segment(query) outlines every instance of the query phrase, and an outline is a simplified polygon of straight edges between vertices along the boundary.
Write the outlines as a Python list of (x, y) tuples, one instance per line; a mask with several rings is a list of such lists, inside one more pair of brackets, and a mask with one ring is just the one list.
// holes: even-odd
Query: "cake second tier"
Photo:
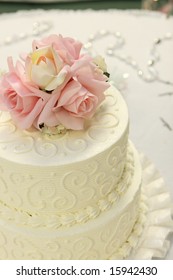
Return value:
[(128, 150), (127, 162), (121, 180), (117, 185), (118, 193), (113, 192), (105, 199), (100, 202), (100, 210), (96, 206), (92, 209), (87, 208), (75, 216), (73, 220), (71, 216), (52, 216), (49, 212), (44, 216), (40, 215), (32, 216), (25, 213), (17, 212), (7, 209), (3, 211), (2, 206), (0, 209), (0, 259), (115, 259), (125, 257), (129, 254), (131, 247), (134, 243), (141, 228), (140, 210), (141, 198), (140, 185), (141, 187), (141, 168), (137, 153), (131, 143)]

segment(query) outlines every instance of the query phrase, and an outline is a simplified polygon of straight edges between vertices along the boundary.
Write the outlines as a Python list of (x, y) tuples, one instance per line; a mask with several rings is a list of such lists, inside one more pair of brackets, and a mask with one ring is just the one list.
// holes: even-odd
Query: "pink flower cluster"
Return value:
[(52, 35), (42, 40), (33, 42), (33, 51), (25, 57), (24, 61), (17, 61), (15, 66), (11, 57), (8, 58), (9, 71), (2, 76), (0, 83), (0, 109), (9, 111), (12, 118), (19, 128), (24, 129), (28, 129), (33, 126), (39, 129), (43, 126), (54, 127), (62, 124), (66, 129), (80, 130), (84, 128), (84, 120), (92, 117), (100, 103), (105, 99), (104, 92), (109, 86), (107, 79), (103, 72), (94, 62), (93, 58), (86, 54), (81, 54), (81, 43), (71, 38), (66, 38), (59, 35)]

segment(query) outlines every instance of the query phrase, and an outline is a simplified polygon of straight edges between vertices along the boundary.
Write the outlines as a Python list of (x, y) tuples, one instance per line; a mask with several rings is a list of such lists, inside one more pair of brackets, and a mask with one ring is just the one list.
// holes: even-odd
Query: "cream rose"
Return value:
[(52, 46), (48, 46), (50, 47), (46, 47), (40, 48), (36, 50), (29, 56), (28, 57), (26, 61), (26, 68), (28, 79), (32, 81), (35, 84), (42, 90), (48, 91), (52, 91), (54, 90), (59, 86), (63, 84), (67, 75), (67, 67), (63, 67), (63, 62), (61, 58), (59, 57), (57, 53)]

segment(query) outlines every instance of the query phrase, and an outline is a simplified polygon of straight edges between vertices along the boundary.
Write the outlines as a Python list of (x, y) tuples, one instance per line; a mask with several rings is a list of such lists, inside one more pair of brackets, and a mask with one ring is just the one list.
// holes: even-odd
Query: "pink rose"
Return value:
[(99, 100), (97, 96), (89, 92), (83, 87), (82, 87), (80, 83), (74, 80), (71, 80), (62, 91), (57, 103), (57, 98), (53, 96), (46, 105), (38, 120), (39, 123), (43, 123), (48, 126), (53, 126), (61, 124), (68, 129), (80, 130), (84, 128), (84, 120), (92, 117), (96, 109), (99, 104)]
[(97, 108), (104, 98), (103, 91), (102, 93), (104, 87), (102, 87), (102, 91), (98, 94), (94, 94), (89, 91), (84, 87), (76, 80), (71, 80), (64, 88), (59, 96), (53, 95), (52, 96), (45, 106), (39, 117), (37, 126), (44, 123), (46, 125), (52, 127), (61, 124), (68, 129), (79, 130), (84, 129), (84, 123), (85, 119), (90, 119), (94, 114)]
[(22, 65), (18, 62), (16, 67), (14, 67), (11, 58), (8, 60), (9, 64), (9, 72), (4, 75), (0, 83), (0, 101), (2, 110), (8, 110), (11, 114), (12, 118), (17, 125), (22, 129), (27, 129), (31, 127), (40, 113), (44, 106), (46, 98), (45, 94), (40, 93), (40, 91), (34, 88), (33, 89), (31, 85), (27, 85), (25, 81), (24, 69)]
[(70, 81), (72, 82), (69, 82), (62, 92), (58, 102), (57, 108), (62, 107), (67, 111), (71, 113), (71, 115), (78, 117), (86, 118), (90, 118), (94, 115), (95, 109), (98, 105), (99, 100), (97, 96), (91, 93), (78, 82), (74, 80)]
[[(110, 86), (108, 82), (107, 83), (107, 78), (103, 73), (103, 71), (98, 68), (92, 61), (90, 57), (84, 56), (83, 58), (77, 61), (72, 65), (71, 69), (73, 74), (81, 85), (87, 89), (90, 92), (97, 96), (100, 101), (100, 102), (104, 100), (105, 96), (104, 94), (105, 90), (109, 88)], [(87, 62), (83, 62), (83, 66), (81, 63), (82, 60)]]

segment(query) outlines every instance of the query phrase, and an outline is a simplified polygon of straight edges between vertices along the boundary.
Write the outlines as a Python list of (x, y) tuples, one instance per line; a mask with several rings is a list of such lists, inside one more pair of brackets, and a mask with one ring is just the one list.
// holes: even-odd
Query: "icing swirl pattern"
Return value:
[[(97, 217), (103, 212), (111, 208), (113, 204), (118, 203), (122, 195), (124, 195), (127, 190), (131, 184), (133, 179), (134, 173), (134, 158), (133, 153), (129, 150), (127, 156), (127, 162), (121, 179), (114, 188), (110, 191), (108, 182), (103, 182), (103, 188), (101, 188), (101, 194), (104, 198), (99, 200), (96, 204), (92, 206), (88, 204), (86, 208), (81, 208), (79, 212), (74, 212), (62, 215), (52, 215), (49, 213), (29, 213), (21, 211), (18, 211), (7, 206), (0, 202), (0, 212), (3, 217), (8, 220), (17, 224), (32, 227), (56, 228), (70, 226), (77, 224), (84, 223), (91, 219), (95, 219)], [(64, 199), (59, 197), (54, 202), (56, 205), (56, 209), (64, 208), (66, 204), (70, 205), (69, 202)], [(92, 189), (88, 188), (82, 190), (82, 196), (84, 199), (87, 195), (87, 201), (91, 201), (93, 194)], [(55, 187), (49, 181), (49, 187), (44, 195), (46, 197), (53, 197), (55, 194)], [(85, 185), (86, 181), (85, 183), (81, 174), (76, 174), (78, 175), (73, 177), (76, 185), (78, 179), (79, 181)], [(40, 209), (45, 207), (44, 203), (40, 204), (38, 200), (36, 206)], [(32, 194), (35, 196), (41, 196), (41, 193), (37, 193), (38, 189), (34, 188), (35, 192)], [(70, 196), (70, 203), (73, 204), (72, 196)], [(103, 179), (101, 176), (100, 181), (100, 185)], [(80, 191), (81, 185), (78, 185)], [(46, 181), (45, 183), (47, 186), (48, 184)], [(67, 186), (70, 184), (67, 182)], [(105, 186), (105, 192), (104, 188)]]
[[(27, 233), (22, 225), (10, 225), (9, 220), (7, 229), (4, 222), (3, 233), (0, 224), (0, 244), (2, 244), (0, 251), (0, 258), (7, 259), (31, 259), (83, 259), (114, 259), (119, 256), (127, 254), (126, 250), (125, 250), (129, 240), (129, 248), (133, 247), (133, 236), (135, 239), (135, 243), (138, 236), (141, 232), (141, 219), (137, 220), (139, 216), (139, 211), (140, 207), (139, 203), (140, 199), (140, 190), (139, 186), (141, 181), (141, 174), (139, 170), (138, 162), (136, 162), (134, 170), (135, 170), (134, 177), (129, 186), (129, 190), (124, 194), (121, 201), (118, 205), (114, 204), (112, 208), (108, 211), (99, 216), (96, 220), (89, 221), (85, 224), (59, 230), (54, 229), (47, 227), (47, 230), (39, 228), (28, 229)], [(131, 222), (126, 223), (127, 220)]]

